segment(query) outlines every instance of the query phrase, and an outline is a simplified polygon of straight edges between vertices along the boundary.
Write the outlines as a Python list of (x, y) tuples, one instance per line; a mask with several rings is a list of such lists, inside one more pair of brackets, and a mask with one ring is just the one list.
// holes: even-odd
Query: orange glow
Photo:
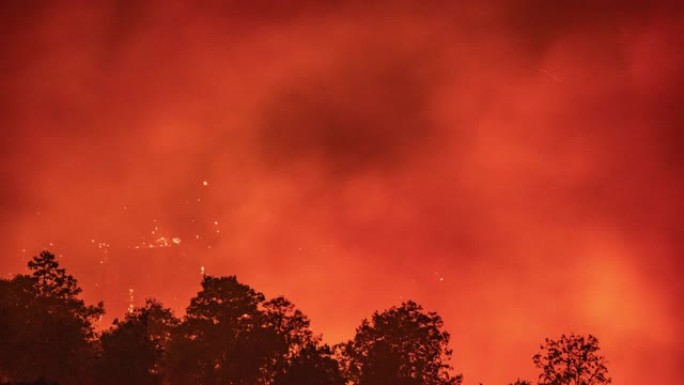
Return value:
[(62, 255), (62, 264), (78, 278), (88, 302), (105, 301), (104, 326), (151, 295), (182, 313), (205, 271), (213, 275), (233, 275), (269, 296), (285, 295), (312, 319), (312, 327), (332, 344), (351, 337), (361, 318), (410, 298), (440, 313), (452, 338), (455, 369), (464, 373), (466, 385), (512, 383), (517, 377), (535, 379), (531, 358), (544, 338), (567, 333), (592, 333), (600, 338), (615, 385), (678, 384), (684, 359), (682, 335), (682, 219), (684, 36), (680, 7), (559, 1), (430, 2), (398, 1), (375, 6), (360, 2), (339, 8), (316, 1), (287, 6), (259, 0), (231, 6), (216, 2), (122, 3), (108, 0), (93, 2), (48, 2), (34, 8), (19, 1), (1, 5), (0, 148), (1, 274), (23, 272), (28, 258), (46, 248)]

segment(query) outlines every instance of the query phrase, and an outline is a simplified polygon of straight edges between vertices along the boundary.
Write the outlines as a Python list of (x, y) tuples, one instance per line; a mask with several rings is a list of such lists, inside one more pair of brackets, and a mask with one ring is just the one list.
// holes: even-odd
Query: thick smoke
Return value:
[(598, 334), (616, 384), (676, 383), (682, 362), (681, 331), (682, 210), (684, 33), (680, 6), (647, 2), (543, 1), (453, 2), (302, 2), (286, 6), (274, 1), (232, 2), (5, 2), (0, 5), (0, 219), (3, 275), (21, 271), (28, 258), (46, 247), (63, 255), (63, 264), (79, 278), (88, 300), (105, 300), (109, 320), (122, 315), (133, 287), (138, 301), (154, 295), (180, 312), (197, 289), (202, 266), (211, 274), (233, 274), (269, 295), (285, 295), (301, 307), (329, 343), (350, 337), (363, 316), (409, 298), (442, 313), (452, 334), (456, 368), (466, 374), (466, 383), (506, 383), (519, 376), (533, 377), (531, 357), (541, 340), (569, 332)]

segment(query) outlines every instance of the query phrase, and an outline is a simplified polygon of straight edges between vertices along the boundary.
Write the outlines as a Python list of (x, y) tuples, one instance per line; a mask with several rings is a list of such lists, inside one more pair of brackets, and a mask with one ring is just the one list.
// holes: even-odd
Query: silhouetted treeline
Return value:
[[(443, 330), (443, 321), (437, 313), (424, 311), (421, 306), (411, 301), (372, 315), (370, 319), (363, 320), (352, 340), (330, 347), (311, 331), (309, 319), (283, 296), (267, 300), (263, 294), (231, 277), (204, 276), (201, 290), (191, 300), (184, 317), (178, 318), (158, 301), (149, 298), (144, 306), (133, 309), (105, 331), (97, 333), (93, 325), (104, 313), (103, 304), (87, 305), (78, 297), (81, 291), (76, 279), (59, 266), (54, 255), (45, 251), (28, 263), (31, 274), (0, 280), (0, 384), (59, 385), (99, 384), (104, 385), (409, 385), (458, 385), (463, 377), (455, 373), (450, 364), (449, 334)], [(569, 335), (557, 340), (548, 340), (533, 360), (540, 371), (539, 385), (596, 385), (610, 383), (603, 357), (598, 355), (598, 341), (593, 337)], [(515, 385), (528, 385), (528, 381), (518, 380)]]

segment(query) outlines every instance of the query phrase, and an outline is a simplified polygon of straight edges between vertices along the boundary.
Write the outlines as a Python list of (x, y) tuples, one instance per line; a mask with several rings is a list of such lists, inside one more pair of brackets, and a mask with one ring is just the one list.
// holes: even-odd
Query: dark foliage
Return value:
[[(421, 306), (411, 301), (381, 312), (375, 312), (369, 320), (363, 320), (353, 339), (332, 349), (310, 330), (310, 320), (287, 299), (280, 297), (267, 300), (263, 294), (238, 281), (236, 277), (204, 277), (201, 290), (191, 300), (183, 319), (175, 318), (172, 311), (153, 299), (148, 299), (144, 306), (133, 309), (121, 320), (115, 320), (112, 327), (98, 335), (93, 324), (104, 312), (103, 305), (88, 306), (79, 297), (81, 290), (76, 279), (61, 268), (55, 256), (46, 250), (29, 262), (30, 275), (19, 274), (10, 279), (0, 279), (0, 385), (85, 385), (94, 383), (104, 385), (361, 385), (460, 385), (463, 376), (454, 374), (450, 362), (449, 333), (443, 330), (443, 321), (437, 313), (424, 311)], [(592, 336), (563, 335), (558, 341), (547, 339), (541, 353), (534, 356), (534, 363), (541, 371), (539, 385), (606, 385), (610, 383), (604, 357), (598, 354), (598, 340)], [(509, 385), (532, 385), (530, 381), (519, 380)]]
[(274, 379), (273, 385), (299, 385), (303, 384), (312, 385), (344, 385), (346, 382), (339, 368), (338, 363), (332, 354), (331, 349), (327, 346), (318, 347), (314, 344), (310, 344), (298, 352), (295, 356), (290, 359), (282, 372), (278, 373)]
[(534, 363), (542, 372), (539, 377), (539, 385), (605, 385), (610, 383), (611, 379), (607, 375), (606, 359), (598, 353), (600, 349), (598, 339), (592, 335), (584, 336), (571, 334), (567, 336), (563, 334), (559, 340), (546, 339), (545, 344), (541, 346), (542, 352), (533, 357)]
[(168, 357), (170, 383), (180, 385), (201, 383), (206, 384), (269, 384), (274, 376), (284, 370), (288, 361), (307, 344), (314, 342), (307, 318), (288, 301), (281, 297), (267, 302), (262, 294), (237, 281), (236, 277), (217, 277), (205, 276), (201, 291), (192, 299), (185, 318), (171, 342)]
[(355, 385), (452, 385), (461, 383), (461, 375), (452, 376), (449, 362), (451, 351), (448, 347), (450, 335), (442, 330), (443, 322), (440, 316), (434, 312), (427, 313), (415, 302), (409, 301), (401, 305), (373, 315), (371, 321), (364, 320), (358, 329), (355, 338), (342, 347), (347, 376)]
[(97, 361), (96, 370), (97, 383), (103, 385), (133, 384), (144, 385), (160, 385), (163, 380), (163, 357), (171, 338), (171, 334), (180, 321), (173, 316), (170, 309), (165, 308), (158, 302), (154, 300), (148, 300), (144, 307), (137, 308), (127, 314), (123, 321), (115, 320), (112, 328), (101, 335), (101, 353)]
[(49, 382), (55, 381), (65, 385), (91, 383), (94, 352), (96, 342), (93, 324), (104, 312), (102, 304), (95, 306), (87, 306), (78, 296), (81, 290), (78, 286), (76, 279), (59, 266), (54, 255), (45, 251), (28, 263), (32, 275), (18, 275), (10, 280), (0, 280), (0, 375), (14, 381), (32, 381), (39, 377)]

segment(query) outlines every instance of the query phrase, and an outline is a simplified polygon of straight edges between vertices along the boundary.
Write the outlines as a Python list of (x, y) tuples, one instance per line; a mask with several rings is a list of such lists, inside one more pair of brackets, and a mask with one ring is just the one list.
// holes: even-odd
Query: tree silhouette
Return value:
[(65, 268), (60, 268), (55, 255), (47, 251), (43, 251), (39, 255), (28, 262), (28, 267), (32, 272), (32, 276), (35, 280), (34, 286), (38, 294), (43, 297), (49, 297), (61, 299), (70, 299), (75, 298), (81, 293), (82, 289), (78, 287), (77, 280), (72, 276), (66, 273)]
[[(353, 339), (332, 349), (311, 332), (309, 319), (287, 299), (280, 296), (267, 301), (263, 294), (238, 281), (235, 276), (221, 277), (204, 276), (201, 290), (192, 298), (182, 321), (174, 317), (171, 310), (154, 300), (147, 300), (144, 306), (136, 308), (97, 337), (93, 324), (104, 312), (103, 305), (88, 306), (79, 297), (81, 290), (76, 279), (61, 268), (53, 253), (45, 251), (28, 262), (31, 275), (18, 274), (11, 279), (0, 279), (0, 385), (83, 385), (96, 383), (103, 385), (135, 384), (144, 385), (461, 385), (462, 375), (454, 375), (450, 363), (449, 334), (443, 330), (443, 321), (437, 313), (423, 311), (422, 307), (411, 301), (372, 315), (371, 320), (363, 320)], [(606, 360), (599, 352), (598, 340), (593, 336), (571, 335), (556, 340), (546, 339), (541, 352), (532, 358), (540, 370), (539, 385), (607, 385), (612, 381), (607, 375)], [(519, 379), (510, 385), (532, 385), (529, 381)]]
[(192, 299), (183, 322), (174, 337), (169, 352), (169, 377), (172, 384), (216, 384), (220, 383), (231, 384), (254, 384), (260, 376), (260, 369), (266, 362), (257, 358), (261, 340), (259, 324), (261, 316), (258, 311), (258, 305), (264, 301), (264, 296), (246, 285), (239, 283), (235, 277), (219, 277), (205, 276), (202, 282), (202, 290)]
[(66, 273), (65, 269), (60, 268), (55, 256), (48, 251), (44, 251), (27, 263), (32, 275), (16, 275), (12, 280), (0, 280), (0, 374), (13, 381), (33, 381), (40, 377), (50, 382), (55, 381), (64, 385), (89, 383), (91, 379), (91, 369), (93, 364), (95, 336), (93, 324), (104, 312), (102, 304), (95, 306), (87, 306), (78, 296), (81, 291), (74, 277)]
[(568, 336), (564, 335), (558, 340), (545, 339), (545, 344), (541, 346), (542, 352), (533, 357), (534, 364), (543, 371), (539, 377), (541, 385), (599, 385), (608, 384), (612, 381), (607, 375), (607, 370), (605, 357), (598, 354), (600, 349), (598, 339), (591, 335), (586, 336), (572, 334)]
[(173, 330), (180, 322), (173, 315), (170, 309), (163, 307), (161, 303), (151, 299), (146, 301), (145, 306), (136, 308), (121, 321), (115, 320), (112, 328), (102, 334), (100, 341), (102, 350), (96, 366), (96, 375), (97, 383), (103, 385), (116, 385), (129, 383), (143, 385), (157, 385), (163, 382), (163, 357)]
[(313, 342), (308, 319), (287, 300), (279, 298), (266, 302), (262, 294), (237, 281), (236, 277), (217, 277), (205, 276), (202, 285), (202, 290), (192, 299), (183, 322), (177, 330), (170, 347), (168, 356), (169, 376), (171, 384), (263, 384), (270, 383), (275, 375), (285, 370), (288, 361), (298, 353), (303, 345)]
[(283, 372), (290, 366), (290, 362), (306, 347), (315, 347), (320, 340), (314, 337), (310, 329), (310, 320), (289, 301), (281, 296), (263, 303), (260, 307), (263, 315), (263, 327), (270, 334), (269, 353), (270, 359), (265, 370), (267, 382), (271, 381), (274, 377)]
[(274, 379), (273, 385), (345, 385), (346, 381), (343, 376), (329, 346), (325, 345), (320, 347), (312, 343), (299, 350), (297, 354), (288, 361), (285, 369), (277, 374)]
[(356, 385), (446, 385), (460, 384), (462, 376), (451, 376), (451, 367), (448, 363), (451, 356), (451, 351), (448, 346), (450, 336), (446, 331), (442, 331), (443, 321), (436, 312), (424, 313), (423, 308), (410, 300), (399, 307), (391, 308), (381, 313), (374, 313), (370, 322), (365, 319), (357, 330), (355, 338), (341, 347), (347, 377)]

